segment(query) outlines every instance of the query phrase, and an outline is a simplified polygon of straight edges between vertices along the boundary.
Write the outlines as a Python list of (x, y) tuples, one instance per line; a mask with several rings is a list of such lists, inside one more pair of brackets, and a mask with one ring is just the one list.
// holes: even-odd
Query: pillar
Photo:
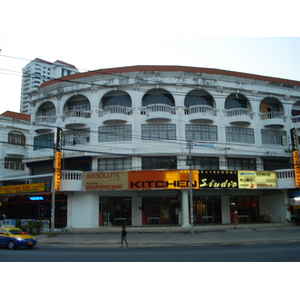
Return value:
[(181, 204), (182, 220), (182, 227), (191, 227), (190, 223), (189, 222), (189, 191), (187, 190), (181, 190), (182, 194), (181, 200)]

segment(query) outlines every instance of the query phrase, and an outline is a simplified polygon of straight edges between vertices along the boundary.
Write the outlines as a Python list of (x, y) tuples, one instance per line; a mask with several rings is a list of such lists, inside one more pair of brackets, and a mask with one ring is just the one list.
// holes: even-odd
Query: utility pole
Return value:
[(194, 232), (194, 224), (193, 207), (193, 195), (192, 178), (192, 164), (191, 151), (192, 146), (193, 148), (193, 143), (190, 139), (187, 144), (188, 145), (189, 153), (189, 188), (190, 208), (190, 213), (191, 231), (192, 235)]

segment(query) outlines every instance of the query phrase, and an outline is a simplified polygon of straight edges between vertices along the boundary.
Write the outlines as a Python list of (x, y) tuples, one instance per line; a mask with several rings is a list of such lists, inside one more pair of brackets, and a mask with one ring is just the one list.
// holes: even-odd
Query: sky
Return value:
[(33, 59), (40, 58), (51, 62), (61, 60), (74, 65), (82, 72), (103, 68), (137, 65), (175, 65), (214, 68), (296, 80), (300, 80), (300, 38), (296, 37), (267, 37), (260, 37), (256, 38), (248, 37), (144, 37), (137, 38), (129, 37), (121, 37), (117, 39), (106, 37), (101, 47), (92, 47), (89, 38), (82, 38), (80, 43), (74, 44), (66, 41), (62, 38), (56, 38), (51, 41), (47, 39), (41, 39), (17, 37), (0, 37), (0, 88), (1, 92), (0, 113), (9, 110), (19, 112), (22, 69)]
[(300, 81), (300, 62), (299, 58), (300, 42), (297, 9), (291, 9), (298, 3), (293, 0), (285, 0), (285, 5), (263, 0), (254, 0), (242, 7), (240, 1), (235, 0), (219, 1), (184, 0), (185, 3), (167, 0), (154, 0), (147, 2), (134, 0), (120, 1), (87, 0), (83, 3), (69, 0), (60, 1), (53, 0), (41, 7), (38, 0), (5, 1), (1, 4), (0, 21), (0, 96), (0, 113), (9, 110), (18, 112), (20, 104), (21, 76), (22, 69), (33, 59), (40, 58), (50, 62), (61, 60), (76, 66), (81, 72), (103, 68), (137, 65), (173, 65), (214, 68), (283, 78)]

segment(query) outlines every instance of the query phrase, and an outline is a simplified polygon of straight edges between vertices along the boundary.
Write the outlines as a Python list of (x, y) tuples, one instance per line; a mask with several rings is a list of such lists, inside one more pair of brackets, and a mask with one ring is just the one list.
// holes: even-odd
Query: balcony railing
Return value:
[(267, 112), (263, 113), (260, 113), (260, 116), (264, 126), (279, 126), (283, 127), (285, 125), (285, 121), (286, 117), (280, 112)]
[(106, 114), (119, 114), (128, 115), (132, 115), (133, 111), (133, 108), (131, 107), (127, 107), (116, 105), (114, 106), (108, 106), (102, 109), (104, 110), (100, 111), (100, 116), (102, 116)]
[(56, 123), (56, 121), (57, 117), (55, 116), (37, 116), (35, 119), (35, 121), (37, 125), (40, 124), (51, 124)]
[(91, 113), (90, 111), (78, 110), (71, 110), (66, 112), (65, 111), (64, 118), (64, 119), (71, 118), (91, 118)]

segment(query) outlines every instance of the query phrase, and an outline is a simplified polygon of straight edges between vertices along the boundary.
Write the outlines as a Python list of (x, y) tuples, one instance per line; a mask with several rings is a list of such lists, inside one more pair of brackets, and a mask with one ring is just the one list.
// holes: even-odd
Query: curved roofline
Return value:
[(190, 67), (186, 66), (178, 66), (156, 65), (138, 65), (134, 66), (120, 67), (101, 69), (70, 75), (60, 78), (64, 78), (62, 80), (56, 79), (44, 82), (40, 87), (41, 88), (63, 81), (67, 81), (72, 80), (94, 76), (134, 72), (153, 72), (157, 71), (166, 72), (170, 71), (177, 72), (202, 73), (219, 75), (230, 76), (240, 78), (250, 79), (284, 84), (300, 86), (300, 81), (286, 79), (273, 77), (240, 72), (232, 71), (210, 68)]

